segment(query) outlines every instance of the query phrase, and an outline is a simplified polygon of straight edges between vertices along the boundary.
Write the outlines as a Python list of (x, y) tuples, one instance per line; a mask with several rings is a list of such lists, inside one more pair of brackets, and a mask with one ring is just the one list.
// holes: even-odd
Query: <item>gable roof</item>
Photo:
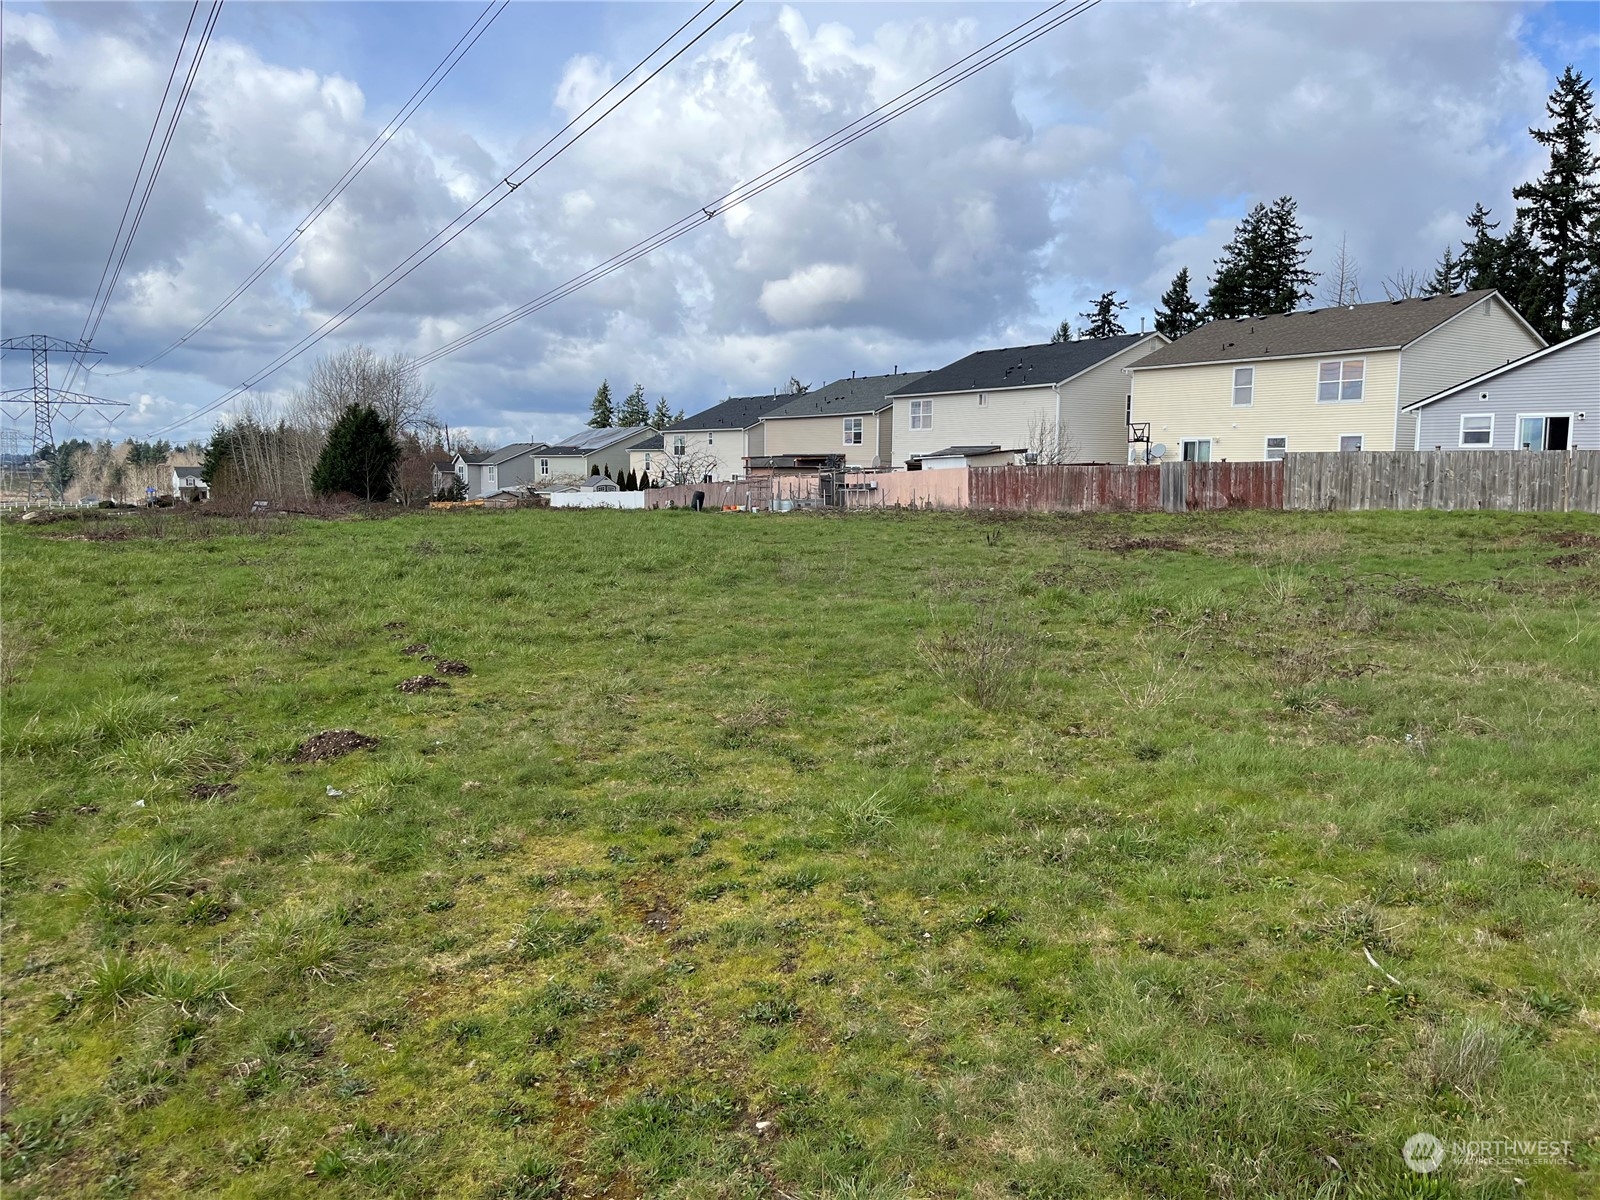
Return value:
[(182, 479), (196, 479), (205, 483), (203, 465), (186, 465), (172, 467), (175, 478)]
[(1131, 365), (1132, 370), (1402, 348), (1498, 292), (1488, 289), (1449, 295), (1325, 308), (1285, 314), (1212, 321)]
[(1092, 339), (978, 351), (896, 390), (894, 396), (904, 396), (1042, 386), (1065, 382), (1141, 342), (1162, 335), (1147, 333), (1121, 335), (1103, 339)]
[(1498, 367), (1493, 368), (1475, 377), (1450, 386), (1444, 390), (1404, 406), (1401, 411), (1412, 412), (1438, 401), (1478, 386), (1497, 376), (1517, 369), (1539, 359), (1570, 348), (1600, 334), (1600, 326), (1596, 328), (1512, 360)]
[(535, 449), (544, 447), (544, 443), (513, 443), (492, 452), (480, 460), (482, 465), (501, 465), (511, 460), (524, 455)]
[(636, 443), (629, 447), (630, 450), (647, 451), (664, 449), (664, 439), (659, 432), (652, 436)]
[(556, 444), (543, 445), (543, 449), (552, 455), (583, 456), (607, 448), (627, 439), (652, 433), (652, 428), (648, 424), (624, 427), (586, 428)]
[(833, 381), (794, 399), (765, 415), (765, 419), (775, 419), (876, 413), (893, 404), (888, 394), (900, 387), (908, 386), (925, 376), (927, 372), (900, 372), (891, 374), (855, 377)]
[(469, 453), (457, 451), (453, 457), (460, 460), (464, 465), (482, 465), (491, 461), (497, 452), (492, 450), (482, 450)]
[(790, 393), (757, 396), (734, 397), (676, 423), (666, 426), (662, 432), (695, 431), (743, 430), (754, 426), (768, 413), (795, 399)]
[(1001, 447), (998, 443), (984, 445), (961, 445), (951, 446), (934, 452), (917, 455), (913, 457), (925, 460), (931, 458), (977, 456), (1001, 452)]

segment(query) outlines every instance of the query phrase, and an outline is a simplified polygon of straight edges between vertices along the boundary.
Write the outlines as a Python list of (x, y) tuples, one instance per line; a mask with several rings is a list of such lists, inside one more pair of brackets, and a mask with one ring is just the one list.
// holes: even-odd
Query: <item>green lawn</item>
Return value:
[[(309, 523), (159, 514), (4, 527), (3, 558), (4, 1173), (7, 1196), (928, 1197), (1594, 1196), (1600, 1185), (1600, 520), (1480, 514), (1255, 514), (998, 520), (956, 515), (768, 516), (526, 511)], [(1432, 1176), (1405, 1167), (1400, 1143), (1420, 1130), (1452, 1142), (1495, 1137), (1570, 1142), (1548, 1163), (1446, 1161)], [(310, 735), (346, 728), (380, 739), (339, 759), (292, 762)], [(412, 642), (472, 669), (427, 693), (396, 690), (430, 664), (402, 652)]]

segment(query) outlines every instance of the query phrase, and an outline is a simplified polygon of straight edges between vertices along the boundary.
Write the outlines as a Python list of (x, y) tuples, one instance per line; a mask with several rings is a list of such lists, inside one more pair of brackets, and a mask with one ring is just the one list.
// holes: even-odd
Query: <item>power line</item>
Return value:
[(102, 377), (117, 376), (146, 368), (184, 344), (214, 321), (284, 256), (380, 153), (509, 5), (510, 0), (491, 0), (397, 112), (342, 175), (295, 225), (292, 232), (221, 301), (184, 334), (135, 366), (116, 371), (104, 372)]
[[(87, 321), (80, 339), (86, 346), (91, 344), (111, 300), (115, 288), (129, 256), (133, 242), (171, 144), (225, 0), (214, 0), (196, 42), (196, 47), (183, 83), (174, 103), (173, 110), (135, 211), (118, 255), (115, 242), (113, 248), (116, 261), (102, 295), (97, 290), (98, 310), (91, 304), (91, 320)], [(81, 355), (75, 362), (69, 378), (69, 385), (74, 381), (83, 361)]]
[(149, 436), (172, 429), (215, 410), (248, 391), (321, 341), (454, 241), (546, 167), (713, 30), (744, 2), (736, 0), (722, 13), (668, 57), (604, 111), (517, 180), (513, 179), (645, 66), (712, 7), (716, 0), (707, 0), (700, 9), (571, 120), (461, 212), (369, 288), (257, 372), (214, 401), (152, 432)]
[[(807, 148), (680, 219), (530, 301), (415, 359), (416, 366), (425, 366), (470, 345), (598, 281), (667, 244), (699, 228), (730, 209), (746, 203), (797, 174), (1014, 53), (1099, 4), (1102, 0), (1082, 0), (1039, 26), (1038, 22), (1068, 2), (1059, 0), (1031, 18)], [(999, 50), (984, 53), (1009, 38), (1014, 39)]]

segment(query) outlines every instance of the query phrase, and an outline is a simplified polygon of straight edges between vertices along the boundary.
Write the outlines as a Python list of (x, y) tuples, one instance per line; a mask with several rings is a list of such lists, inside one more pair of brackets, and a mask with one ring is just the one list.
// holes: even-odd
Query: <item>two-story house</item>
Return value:
[(1406, 406), (1544, 346), (1543, 340), (1496, 290), (1362, 304), (1274, 315), (1212, 321), (1131, 365), (1130, 425), (1141, 438), (1135, 454), (1164, 446), (1166, 459), (1250, 461), (1275, 460), (1290, 452), (1415, 449), (1417, 418)]
[(885, 468), (893, 465), (893, 403), (888, 394), (919, 380), (927, 372), (899, 372), (883, 375), (855, 376), (830, 382), (792, 399), (764, 416), (764, 455), (768, 457), (841, 457), (847, 468)]
[(1125, 462), (1127, 452), (1128, 400), (1126, 368), (1168, 345), (1164, 335), (1149, 333), (978, 351), (893, 391), (893, 457), (909, 468), (992, 464), (1020, 460), (1046, 463)]
[(764, 416), (796, 398), (791, 393), (731, 398), (661, 430), (665, 446), (652, 479), (669, 483), (736, 481), (744, 476), (746, 459), (766, 454)]

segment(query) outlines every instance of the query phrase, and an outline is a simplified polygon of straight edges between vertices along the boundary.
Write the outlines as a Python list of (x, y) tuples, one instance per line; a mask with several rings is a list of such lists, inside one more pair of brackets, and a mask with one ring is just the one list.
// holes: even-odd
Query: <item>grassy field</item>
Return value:
[[(1596, 1196), (1600, 1177), (1600, 521), (1583, 517), (1411, 514), (996, 519), (514, 512), (314, 523), (145, 515), (3, 529), (4, 1174), (8, 1196), (927, 1197)], [(1399, 1147), (1419, 1130), (1452, 1142), (1495, 1137), (1570, 1142), (1546, 1163), (1462, 1161), (1414, 1174)], [(349, 729), (379, 740), (341, 757), (295, 762), (308, 737)], [(432, 666), (425, 652), (468, 665), (444, 687), (410, 695), (396, 685)]]

